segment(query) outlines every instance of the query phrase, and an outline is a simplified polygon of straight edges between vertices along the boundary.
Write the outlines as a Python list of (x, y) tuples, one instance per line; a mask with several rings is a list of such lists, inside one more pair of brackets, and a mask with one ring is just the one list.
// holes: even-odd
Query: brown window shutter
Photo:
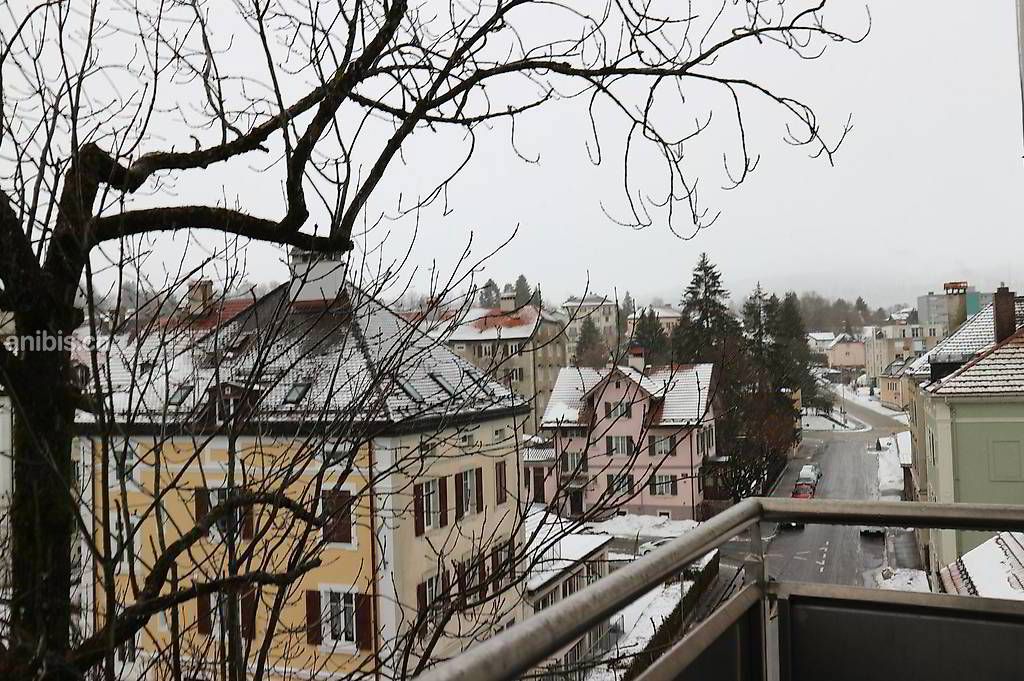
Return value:
[(650, 434), (649, 439), (649, 456), (656, 456), (656, 436)]
[(456, 521), (460, 520), (464, 514), (464, 506), (463, 473), (457, 473), (455, 476), (455, 502), (456, 506), (455, 511), (455, 517)]
[(208, 515), (210, 508), (210, 503), (209, 490), (202, 488), (198, 488), (195, 491), (194, 503), (195, 501), (195, 518), (197, 522), (200, 521)]
[(480, 595), (481, 601), (487, 595), (487, 579), (486, 556), (484, 553), (480, 553), (478, 568), (479, 572)]
[(242, 636), (249, 639), (254, 638), (255, 632), (256, 613), (257, 603), (257, 595), (255, 589), (242, 593), (240, 602), (241, 618), (240, 626)]
[(355, 599), (356, 639), (356, 645), (359, 650), (372, 650), (373, 646), (372, 603), (372, 598), (366, 594), (356, 594)]
[(250, 540), (254, 538), (254, 508), (250, 505), (241, 509), (241, 537), (245, 540)]
[(351, 543), (353, 538), (353, 505), (354, 501), (351, 493), (347, 491), (339, 491), (340, 512), (339, 521), (341, 524), (339, 531), (340, 541), (344, 543)]
[(448, 523), (448, 483), (447, 485), (448, 476), (443, 476), (438, 479), (439, 522), (439, 527), (446, 527)]
[(671, 456), (676, 456), (676, 435), (670, 435), (669, 454)]
[(605, 417), (607, 418), (611, 417), (612, 407), (610, 402), (605, 402)]
[(342, 490), (324, 491), (324, 507), (327, 515), (325, 533), (327, 541), (337, 543), (352, 543), (352, 496), (350, 492)]
[(588, 453), (585, 449), (581, 454), (581, 466), (583, 472), (588, 472), (589, 468), (589, 460), (588, 462), (589, 457)]
[(495, 485), (496, 505), (502, 505), (505, 501), (505, 474), (505, 461), (497, 461), (495, 464)]
[(500, 546), (501, 545), (492, 547), (491, 551), (492, 573), (494, 582), (493, 584), (493, 588), (495, 595), (499, 592), (501, 584), (501, 570), (499, 550)]
[(212, 631), (212, 620), (209, 594), (204, 594), (197, 597), (197, 628), (199, 633), (203, 635), (211, 635)]
[(561, 468), (562, 472), (568, 472), (569, 468), (568, 461), (568, 454), (564, 452), (560, 455), (560, 460)]
[(484, 507), (483, 488), (483, 483), (482, 468), (476, 468), (476, 512), (482, 512)]
[(421, 583), (417, 585), (417, 611), (420, 617), (425, 617), (428, 607), (427, 598), (426, 583)]
[(424, 513), (423, 484), (414, 484), (414, 512), (415, 534), (417, 536), (423, 535), (425, 530)]
[(457, 578), (458, 600), (459, 604), (464, 607), (466, 602), (466, 571), (465, 562), (457, 564)]
[(317, 590), (306, 590), (306, 635), (308, 643), (316, 645), (322, 643), (322, 632), (321, 619), (322, 615), (321, 604), (321, 593)]
[(606, 436), (605, 441), (606, 439), (606, 454), (611, 455), (614, 453), (613, 441), (612, 436)]

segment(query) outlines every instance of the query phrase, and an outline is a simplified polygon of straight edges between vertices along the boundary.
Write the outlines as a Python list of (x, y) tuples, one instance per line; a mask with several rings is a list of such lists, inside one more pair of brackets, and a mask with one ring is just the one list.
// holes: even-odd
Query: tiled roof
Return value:
[(832, 349), (839, 344), (845, 342), (863, 342), (846, 333), (841, 333), (836, 335), (829, 345), (827, 349)]
[(1005, 341), (943, 379), (932, 384), (929, 389), (937, 395), (991, 395), (1024, 394), (1024, 329), (1020, 329)]
[[(959, 328), (936, 345), (929, 353), (930, 362), (963, 362), (988, 349), (995, 341), (993, 305), (991, 303), (964, 322)], [(1015, 302), (1015, 309), (1018, 329), (1024, 326), (1024, 297), (1016, 297)]]
[(832, 332), (809, 332), (807, 335), (809, 338), (817, 342), (830, 342), (835, 339), (835, 334)]
[[(219, 382), (251, 387), (258, 396), (260, 422), (305, 422), (343, 414), (346, 418), (395, 423), (422, 418), (446, 417), (513, 406), (513, 393), (461, 358), (352, 284), (348, 284), (336, 300), (291, 300), (287, 283), (266, 295), (231, 319), (199, 337), (165, 325), (136, 340), (123, 335), (110, 337), (105, 342), (116, 410), (121, 418), (142, 422), (168, 419), (165, 412), (191, 414), (206, 402), (208, 389)], [(168, 396), (182, 385), (194, 386), (181, 406), (168, 406)], [(310, 387), (298, 404), (287, 404), (286, 395), (299, 383)]]
[(1024, 532), (1000, 532), (995, 536), (963, 555), (960, 559), (941, 570), (941, 576), (947, 590), (964, 595), (1015, 600), (1024, 600)]
[(644, 315), (650, 310), (654, 309), (655, 317), (660, 320), (665, 319), (676, 319), (682, 316), (682, 311), (671, 306), (646, 306), (648, 307), (639, 308), (630, 316), (630, 320), (635, 322), (639, 320), (640, 316)]
[(498, 308), (472, 308), (468, 310), (463, 321), (451, 331), (448, 340), (461, 342), (488, 340), (520, 340), (532, 337), (543, 319), (547, 319), (535, 307), (528, 305), (510, 312), (503, 312)]
[(561, 306), (567, 308), (572, 308), (592, 306), (597, 306), (607, 304), (612, 304), (615, 302), (606, 296), (595, 294), (589, 294), (582, 298), (575, 296), (570, 296)]
[(586, 396), (614, 371), (637, 384), (647, 393), (661, 402), (657, 425), (688, 425), (702, 422), (707, 411), (711, 390), (710, 386), (713, 364), (699, 364), (657, 368), (648, 373), (642, 372), (627, 366), (618, 366), (611, 369), (592, 369), (580, 367), (567, 367), (560, 371), (551, 395), (541, 424), (546, 427), (585, 425), (579, 421)]

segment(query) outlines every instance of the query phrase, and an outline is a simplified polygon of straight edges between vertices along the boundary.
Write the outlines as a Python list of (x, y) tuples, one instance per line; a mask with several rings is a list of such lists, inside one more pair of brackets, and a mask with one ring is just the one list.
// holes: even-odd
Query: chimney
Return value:
[(500, 293), (500, 309), (502, 313), (512, 313), (516, 308), (516, 299), (514, 291), (507, 290)]
[(347, 261), (344, 254), (339, 252), (333, 253), (329, 252), (321, 253), (307, 251), (293, 247), (289, 253), (289, 267), (292, 278), (289, 293), (291, 300), (297, 302), (332, 302), (339, 298), (347, 281)]
[(643, 372), (646, 367), (646, 350), (640, 345), (634, 342), (630, 346), (628, 351), (627, 364), (630, 367), (638, 371)]
[(948, 333), (951, 333), (960, 327), (966, 319), (967, 313), (967, 305), (966, 296), (969, 284), (965, 281), (957, 281), (955, 282), (945, 282), (944, 289), (946, 298)]
[(1007, 286), (1001, 285), (996, 291), (993, 297), (995, 343), (1000, 343), (1010, 337), (1017, 330), (1017, 322), (1015, 312), (1015, 293), (1009, 290)]
[(205, 314), (208, 310), (213, 300), (213, 284), (212, 280), (203, 278), (195, 281), (190, 284), (187, 296), (186, 312), (190, 315), (197, 316)]

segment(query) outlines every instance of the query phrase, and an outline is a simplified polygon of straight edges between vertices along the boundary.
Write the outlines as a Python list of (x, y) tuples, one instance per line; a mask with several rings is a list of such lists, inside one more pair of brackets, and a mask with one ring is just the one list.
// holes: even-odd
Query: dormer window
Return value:
[(432, 371), (429, 375), (438, 386), (446, 393), (450, 396), (455, 396), (455, 389), (445, 377), (438, 373)]
[(177, 387), (168, 399), (168, 405), (174, 407), (181, 406), (192, 392), (195, 387), (190, 384), (184, 384)]
[(244, 353), (249, 347), (256, 335), (250, 331), (239, 335), (227, 348), (227, 357), (235, 356)]
[(139, 376), (147, 376), (152, 373), (155, 367), (155, 362), (149, 360), (139, 363)]
[(283, 404), (290, 405), (297, 405), (305, 398), (311, 387), (311, 382), (301, 382), (293, 385), (291, 387), (283, 398)]

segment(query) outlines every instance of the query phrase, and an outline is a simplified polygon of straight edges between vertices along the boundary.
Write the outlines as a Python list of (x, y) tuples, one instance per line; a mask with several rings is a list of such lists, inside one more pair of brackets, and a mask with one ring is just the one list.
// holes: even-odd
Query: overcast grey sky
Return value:
[[(472, 233), (476, 255), (503, 241), (518, 226), (518, 237), (487, 265), (479, 280), (510, 281), (520, 272), (541, 285), (549, 302), (589, 287), (600, 292), (630, 290), (636, 298), (676, 300), (700, 251), (708, 251), (736, 295), (743, 295), (759, 280), (769, 290), (816, 290), (829, 296), (865, 296), (874, 307), (908, 300), (951, 279), (967, 279), (987, 291), (1003, 280), (1024, 291), (1022, 211), (1022, 129), (1013, 0), (973, 3), (916, 0), (871, 3), (872, 30), (864, 44), (833, 46), (820, 61), (801, 61), (782, 51), (759, 50), (738, 54), (726, 64), (740, 75), (756, 75), (786, 94), (800, 97), (815, 108), (826, 132), (837, 133), (850, 113), (855, 127), (839, 152), (835, 168), (782, 141), (784, 119), (778, 109), (749, 100), (751, 148), (762, 157), (756, 173), (737, 190), (722, 192), (722, 151), (735, 149), (736, 135), (721, 104), (709, 103), (719, 124), (693, 152), (691, 170), (711, 192), (705, 199), (723, 214), (714, 227), (689, 240), (678, 239), (659, 223), (639, 232), (617, 225), (602, 212), (602, 203), (614, 214), (623, 205), (616, 141), (609, 139), (605, 162), (597, 168), (586, 160), (587, 122), (573, 106), (556, 106), (524, 122), (516, 135), (517, 147), (526, 156), (540, 155), (537, 166), (519, 161), (509, 148), (507, 131), (500, 127), (478, 138), (475, 159), (449, 191), (447, 215), (438, 210), (422, 216), (411, 260), (424, 267), (436, 260), (443, 271)], [(279, 249), (254, 246), (249, 255), (251, 280), (284, 279)], [(446, 150), (413, 148), (411, 167), (392, 167), (390, 179), (397, 186), (416, 185), (415, 166)], [(409, 222), (393, 226), (384, 251), (397, 257), (409, 244)], [(842, 27), (857, 33), (864, 25), (864, 4), (843, 2)], [(652, 164), (650, 181), (656, 186), (660, 177)]]

